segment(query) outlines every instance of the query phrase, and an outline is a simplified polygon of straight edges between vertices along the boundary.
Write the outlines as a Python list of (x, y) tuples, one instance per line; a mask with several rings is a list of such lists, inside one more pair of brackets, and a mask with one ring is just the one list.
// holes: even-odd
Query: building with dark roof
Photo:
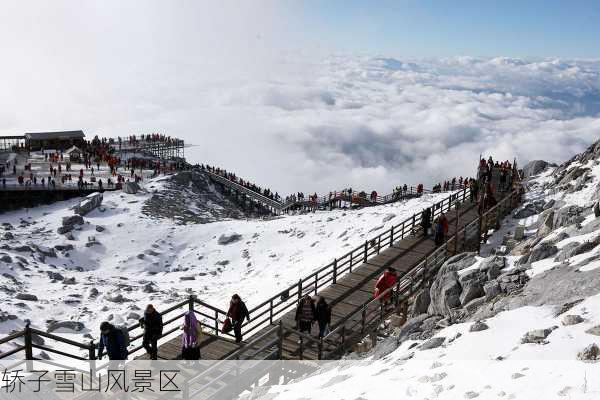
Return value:
[(36, 151), (45, 149), (64, 150), (74, 146), (81, 147), (84, 143), (85, 134), (80, 129), (75, 131), (44, 132), (26, 133), (25, 136), (28, 148), (32, 151)]

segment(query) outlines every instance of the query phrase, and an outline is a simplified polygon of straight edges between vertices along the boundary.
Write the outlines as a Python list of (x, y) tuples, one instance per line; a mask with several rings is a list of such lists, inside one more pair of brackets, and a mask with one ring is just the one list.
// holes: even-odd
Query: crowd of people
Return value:
[(434, 193), (438, 193), (457, 190), (462, 189), (469, 186), (472, 179), (467, 177), (465, 179), (461, 176), (457, 178), (455, 177), (449, 180), (446, 180), (437, 184), (433, 186), (432, 191)]
[(227, 170), (212, 166), (202, 164), (199, 166), (201, 170), (210, 172), (218, 175), (235, 183), (270, 199), (276, 201), (281, 202), (282, 198), (280, 196), (277, 192), (273, 193), (270, 189), (266, 188), (262, 188), (254, 183), (250, 182), (239, 177), (234, 173), (228, 172)]

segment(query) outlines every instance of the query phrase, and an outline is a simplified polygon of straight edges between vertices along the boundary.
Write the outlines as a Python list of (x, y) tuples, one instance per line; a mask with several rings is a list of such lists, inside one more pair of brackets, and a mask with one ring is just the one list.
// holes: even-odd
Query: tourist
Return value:
[(232, 327), (233, 327), (236, 343), (240, 343), (242, 339), (241, 327), (244, 319), (247, 319), (248, 323), (250, 320), (250, 316), (247, 307), (238, 294), (234, 294), (231, 299), (229, 308), (227, 313), (227, 317), (230, 321)]
[(162, 336), (163, 326), (162, 315), (154, 308), (152, 304), (149, 304), (146, 308), (143, 318), (139, 319), (140, 327), (144, 330), (143, 341), (142, 345), (149, 355), (152, 360), (156, 360), (158, 355), (157, 340)]
[(106, 321), (100, 325), (101, 336), (98, 345), (98, 360), (102, 359), (104, 349), (106, 349), (106, 353), (108, 356), (109, 360), (126, 360), (128, 355), (126, 339), (121, 330), (117, 328), (113, 325)]
[(428, 237), (429, 233), (429, 230), (431, 226), (431, 208), (427, 208), (422, 212), (421, 225), (423, 232), (423, 237)]
[(315, 310), (316, 319), (319, 327), (319, 338), (325, 337), (329, 332), (329, 328), (331, 321), (331, 308), (324, 297), (322, 295), (318, 301)]
[(387, 267), (385, 272), (380, 276), (375, 285), (374, 298), (379, 298), (381, 304), (386, 305), (391, 301), (392, 296), (392, 292), (390, 289), (386, 294), (382, 295), (385, 291), (393, 287), (396, 283), (397, 279), (397, 275), (396, 270), (392, 267)]
[(184, 317), (184, 323), (182, 327), (183, 332), (182, 339), (182, 351), (181, 358), (185, 360), (198, 360), (201, 358), (200, 347), (202, 332), (201, 323), (197, 320), (194, 310), (189, 310)]
[(315, 321), (316, 311), (314, 302), (310, 295), (306, 294), (299, 301), (296, 311), (295, 319), (297, 323), (298, 331), (310, 334), (312, 327), (313, 322)]

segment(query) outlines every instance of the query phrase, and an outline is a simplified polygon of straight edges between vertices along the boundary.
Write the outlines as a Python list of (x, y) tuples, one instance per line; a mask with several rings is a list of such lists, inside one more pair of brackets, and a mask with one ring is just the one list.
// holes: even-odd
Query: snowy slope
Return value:
[[(357, 210), (321, 212), (270, 219), (226, 220), (205, 224), (181, 224), (181, 220), (149, 215), (144, 209), (154, 190), (165, 191), (168, 180), (163, 177), (144, 182), (148, 191), (135, 194), (108, 192), (104, 194), (103, 206), (84, 217), (85, 222), (81, 229), (73, 231), (74, 240), (68, 240), (56, 232), (64, 216), (74, 215), (70, 209), (77, 201), (67, 201), (33, 209), (2, 214), (2, 222), (10, 224), (14, 228), (0, 233), (0, 237), (10, 232), (11, 239), (0, 240), (0, 291), (1, 311), (19, 317), (0, 323), (0, 332), (4, 334), (23, 326), (24, 319), (30, 319), (34, 327), (45, 329), (49, 320), (82, 322), (86, 328), (72, 336), (76, 338), (91, 334), (96, 338), (99, 322), (108, 319), (120, 324), (132, 316), (131, 324), (147, 303), (153, 303), (158, 310), (175, 301), (181, 301), (191, 292), (215, 307), (226, 308), (231, 294), (240, 293), (250, 308), (369, 238), (443, 198), (449, 194), (428, 195), (404, 202)], [(42, 254), (35, 246), (48, 253), (57, 246), (72, 245), (73, 250), (55, 251), (56, 257)], [(38, 296), (38, 301), (18, 300), (14, 297), (21, 292)], [(222, 236), (234, 240), (228, 244), (218, 244)], [(18, 251), (22, 245), (29, 245), (35, 251)], [(92, 236), (98, 244), (85, 247)], [(150, 284), (156, 292), (148, 293), (143, 290)]]

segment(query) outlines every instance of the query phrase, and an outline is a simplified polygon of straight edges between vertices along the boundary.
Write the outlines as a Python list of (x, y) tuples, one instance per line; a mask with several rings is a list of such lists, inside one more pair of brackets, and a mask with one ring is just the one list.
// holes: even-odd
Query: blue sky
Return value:
[(296, 29), (301, 29), (313, 42), (330, 49), (353, 52), (379, 53), (397, 57), (430, 57), (459, 55), (486, 56), (594, 58), (600, 58), (600, 1), (437, 1), (403, 1), (307, 0), (293, 7), (298, 16)]

